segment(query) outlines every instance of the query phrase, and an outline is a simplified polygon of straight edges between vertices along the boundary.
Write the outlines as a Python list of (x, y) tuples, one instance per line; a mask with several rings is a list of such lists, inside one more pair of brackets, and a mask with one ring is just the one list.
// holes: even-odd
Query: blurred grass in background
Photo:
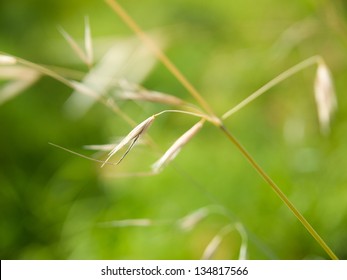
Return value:
[[(249, 259), (314, 259), (327, 257), (319, 246), (231, 144), (215, 128), (208, 125), (185, 147), (174, 162), (159, 175), (151, 177), (110, 178), (112, 173), (146, 171), (159, 156), (144, 146), (138, 146), (119, 167), (100, 169), (100, 165), (66, 153), (47, 144), (51, 142), (85, 153), (80, 147), (87, 144), (109, 143), (114, 137), (126, 134), (130, 127), (102, 105), (96, 104), (80, 119), (71, 119), (64, 112), (63, 107), (72, 90), (49, 78), (43, 77), (35, 85), (0, 107), (1, 146), (0, 163), (0, 202), (1, 214), (0, 247), (2, 259), (196, 259), (201, 257), (208, 243), (230, 221), (221, 215), (211, 214), (190, 231), (182, 231), (176, 225), (180, 218), (208, 205), (217, 204), (230, 212), (232, 222), (238, 221), (246, 228), (249, 239), (247, 253)], [(333, 73), (339, 105), (330, 136), (320, 135), (313, 95), (314, 66), (304, 70), (272, 89), (261, 98), (228, 119), (226, 124), (322, 236), (340, 258), (347, 259), (347, 157), (347, 112), (345, 91), (347, 87), (347, 7), (344, 1), (284, 1), (264, 0), (256, 2), (219, 0), (208, 2), (194, 0), (160, 1), (156, 0), (138, 1), (120, 1), (144, 30), (161, 32), (169, 42), (166, 52), (178, 67), (199, 90), (218, 113), (223, 113), (280, 73), (297, 63), (316, 54), (322, 55)], [(83, 38), (84, 16), (89, 15), (97, 58), (107, 49), (108, 42), (133, 35), (103, 1), (68, 1), (14, 0), (0, 2), (0, 50), (39, 63), (60, 66), (87, 72), (55, 27), (61, 26), (75, 38)], [(195, 122), (194, 118), (167, 114), (154, 123), (149, 132), (163, 151)], [(183, 88), (160, 63), (142, 83), (147, 88), (168, 93), (191, 100)], [(237, 258), (241, 240), (236, 231), (225, 236), (214, 258)], [(138, 122), (163, 109), (160, 105), (147, 104), (139, 105), (122, 101), (121, 107)], [(149, 219), (160, 224), (148, 227), (106, 227), (105, 222), (127, 219)]]

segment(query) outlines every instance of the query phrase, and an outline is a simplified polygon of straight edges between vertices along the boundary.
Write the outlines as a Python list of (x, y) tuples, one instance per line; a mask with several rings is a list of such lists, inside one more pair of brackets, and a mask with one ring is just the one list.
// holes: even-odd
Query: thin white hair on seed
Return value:
[(197, 123), (176, 140), (172, 145), (165, 153), (161, 158), (152, 165), (152, 169), (154, 173), (159, 173), (164, 166), (166, 165), (175, 158), (180, 151), (183, 146), (189, 142), (189, 140), (193, 138), (198, 132), (202, 127), (205, 121), (204, 119)]
[(333, 83), (331, 74), (329, 69), (324, 61), (320, 61), (318, 65), (314, 87), (315, 97), (317, 108), (319, 121), (322, 134), (328, 134), (330, 130), (330, 124), (333, 113), (337, 110), (337, 101)]
[(97, 162), (105, 164), (114, 165), (116, 164), (108, 162), (107, 163), (104, 161), (100, 160), (90, 157), (87, 156), (76, 152), (66, 148), (53, 143), (48, 143), (48, 144), (60, 149), (61, 149), (70, 153), (86, 159)]
[(133, 129), (127, 136), (123, 138), (121, 142), (114, 147), (110, 152), (107, 158), (103, 164), (102, 163), (102, 167), (109, 161), (111, 157), (131, 141), (130, 145), (126, 151), (116, 164), (119, 164), (133, 147), (138, 140), (140, 136), (144, 134), (151, 125), (153, 122), (155, 118), (155, 116), (151, 116), (142, 122)]

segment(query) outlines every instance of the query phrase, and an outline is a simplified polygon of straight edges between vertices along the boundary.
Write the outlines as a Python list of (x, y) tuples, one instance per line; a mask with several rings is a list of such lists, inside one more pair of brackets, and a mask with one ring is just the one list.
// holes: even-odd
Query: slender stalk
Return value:
[(185, 88), (207, 113), (218, 120), (213, 111), (209, 105), (197, 90), (180, 71), (172, 62), (166, 55), (165, 53), (160, 50), (157, 46), (150, 38), (128, 14), (115, 0), (105, 0), (108, 5), (115, 11), (128, 26), (147, 46), (154, 54), (166, 67)]
[(252, 94), (242, 101), (237, 105), (223, 114), (222, 119), (224, 120), (231, 116), (233, 114), (241, 109), (267, 91), (274, 86), (288, 78), (303, 69), (311, 65), (319, 63), (322, 59), (320, 56), (313, 56), (295, 65), (282, 73), (267, 83)]
[(166, 110), (159, 112), (154, 115), (155, 117), (159, 116), (163, 114), (170, 113), (176, 113), (189, 115), (201, 118), (210, 122), (211, 123), (217, 125), (214, 123), (214, 119), (211, 119), (211, 117), (202, 113), (197, 113), (188, 111), (178, 110)]
[(291, 211), (307, 230), (310, 234), (319, 244), (330, 257), (334, 260), (338, 260), (337, 256), (333, 252), (330, 248), (320, 236), (314, 229), (311, 225), (293, 204), (276, 184), (264, 170), (260, 166), (253, 158), (237, 139), (232, 135), (224, 125), (221, 125), (220, 128), (223, 132), (228, 138), (239, 150), (242, 154), (260, 175), (270, 186), (272, 189)]

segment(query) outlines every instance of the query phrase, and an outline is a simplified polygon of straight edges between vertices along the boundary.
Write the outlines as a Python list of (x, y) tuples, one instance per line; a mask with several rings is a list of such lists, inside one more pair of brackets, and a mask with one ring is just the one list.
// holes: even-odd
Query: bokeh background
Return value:
[[(65, 110), (71, 89), (48, 77), (42, 77), (38, 82), (0, 107), (0, 253), (1, 259), (199, 259), (211, 240), (227, 225), (241, 225), (248, 239), (247, 259), (326, 259), (327, 255), (227, 139), (214, 127), (207, 125), (181, 152), (172, 164), (157, 176), (116, 178), (116, 174), (149, 171), (151, 163), (160, 157), (150, 148), (140, 145), (133, 150), (119, 167), (100, 168), (100, 164), (86, 160), (51, 146), (47, 142), (52, 142), (88, 155), (81, 147), (87, 144), (109, 143), (115, 137), (125, 135), (131, 127), (103, 105), (95, 104), (79, 118), (72, 118)], [(141, 1), (119, 1), (145, 31), (158, 33), (166, 42), (166, 53), (220, 115), (280, 73), (306, 58), (318, 54), (324, 58), (333, 75), (339, 106), (331, 127), (331, 133), (325, 136), (320, 133), (313, 92), (315, 66), (311, 66), (283, 82), (226, 121), (228, 127), (277, 183), (341, 259), (347, 259), (347, 109), (346, 105), (347, 71), (347, 7), (345, 1), (330, 1), (220, 0), (210, 1), (184, 0), (167, 1), (151, 0)], [(112, 43), (135, 36), (103, 1), (71, 1), (12, 0), (0, 2), (0, 50), (34, 62), (87, 72), (87, 67), (81, 63), (57, 29), (60, 25), (79, 42), (83, 40), (85, 15), (89, 16), (97, 61)], [(163, 151), (197, 120), (191, 117), (176, 115), (165, 115), (158, 119), (148, 132)], [(157, 63), (141, 82), (144, 87), (192, 100), (184, 89), (161, 64)], [(238, 258), (241, 241), (238, 231), (227, 232), (212, 258), (223, 259)], [(121, 101), (118, 105), (137, 122), (168, 106)], [(212, 212), (188, 231), (179, 227), (181, 218), (211, 204), (224, 212)], [(149, 219), (153, 226), (112, 226), (111, 221)], [(134, 63), (134, 72), (142, 64)]]

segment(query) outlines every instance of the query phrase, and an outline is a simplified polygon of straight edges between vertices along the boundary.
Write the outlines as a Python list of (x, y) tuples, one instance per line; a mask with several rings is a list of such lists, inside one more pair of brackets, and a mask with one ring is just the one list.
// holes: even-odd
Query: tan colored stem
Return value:
[(338, 260), (337, 256), (333, 252), (330, 248), (320, 236), (314, 229), (311, 225), (293, 204), (276, 184), (269, 176), (259, 165), (248, 152), (241, 144), (228, 130), (223, 124), (219, 127), (228, 138), (239, 150), (248, 161), (260, 175), (270, 186), (272, 189), (291, 211), (307, 230), (310, 234), (319, 244), (330, 257), (334, 260)]
[(114, 10), (136, 35), (141, 39), (154, 54), (166, 67), (176, 78), (186, 89), (207, 113), (214, 117), (215, 115), (213, 111), (209, 105), (205, 100), (199, 93), (197, 90), (179, 70), (171, 61), (157, 46), (146, 34), (132, 18), (128, 14), (115, 0), (105, 0), (108, 5)]

